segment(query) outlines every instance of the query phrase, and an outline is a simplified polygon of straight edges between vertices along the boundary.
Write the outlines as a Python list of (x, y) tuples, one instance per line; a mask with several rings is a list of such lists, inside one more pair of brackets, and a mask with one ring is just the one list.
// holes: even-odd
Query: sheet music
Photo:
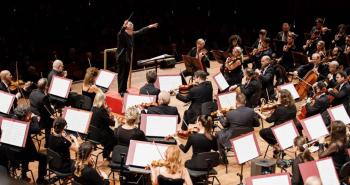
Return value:
[(149, 96), (141, 95), (143, 96), (137, 95), (127, 94), (126, 99), (124, 103), (126, 102), (125, 106), (125, 110), (123, 111), (125, 111), (130, 107), (134, 106), (135, 105), (140, 105), (142, 103), (150, 103), (155, 101), (155, 96)]
[(158, 76), (159, 88), (162, 91), (168, 91), (176, 89), (178, 89), (181, 84), (182, 86), (182, 83), (181, 76), (177, 75), (178, 76)]
[(327, 158), (329, 159), (321, 160), (316, 162), (316, 165), (318, 169), (322, 183), (324, 185), (333, 185), (340, 184), (336, 172), (332, 158)]
[(0, 107), (0, 112), (7, 114), (8, 114), (13, 104), (13, 103), (15, 96), (11, 94), (7, 93), (0, 92), (0, 102), (1, 100)]
[(285, 89), (289, 91), (294, 99), (296, 99), (300, 97), (293, 84), (291, 83), (287, 84), (281, 85), (278, 87), (281, 89)]
[(90, 117), (92, 113), (87, 111), (78, 110), (67, 108), (66, 112), (64, 117), (67, 123), (67, 130), (86, 134), (90, 123)]
[(321, 137), (329, 134), (329, 133), (325, 124), (320, 114), (316, 115), (318, 116), (311, 117), (303, 120), (303, 121), (310, 136), (309, 140), (317, 139)]
[(26, 138), (26, 135), (28, 131), (27, 128), (29, 123), (27, 124), (25, 124), (13, 121), (12, 120), (2, 119), (1, 127), (2, 133), (1, 137), (0, 142), (20, 147), (24, 147), (23, 144)]
[(220, 95), (219, 93), (218, 98), (218, 100), (220, 104), (221, 108), (221, 109), (225, 109), (236, 108), (235, 105), (236, 107), (236, 94), (235, 92), (231, 92), (231, 93), (222, 94)]
[(106, 88), (109, 88), (116, 75), (117, 74), (109, 71), (101, 70), (100, 69), (99, 74), (96, 80), (95, 84), (98, 86)]
[(146, 122), (147, 122), (145, 134), (147, 136), (161, 136), (163, 137), (171, 135), (175, 133), (176, 133), (177, 125), (177, 116), (166, 117), (164, 116), (151, 116), (147, 115), (146, 118)]
[(54, 76), (52, 80), (50, 85), (49, 94), (55, 95), (64, 98), (66, 98), (67, 95), (70, 90), (71, 82), (71, 80), (69, 79), (59, 78)]
[(259, 156), (259, 152), (257, 149), (254, 137), (253, 138), (253, 134), (251, 134), (233, 141), (232, 144), (235, 150), (236, 155), (238, 160), (238, 163), (241, 164), (245, 162), (255, 158)]
[(252, 185), (290, 185), (290, 183), (288, 175), (279, 175), (275, 176), (265, 177), (262, 178), (252, 179)]
[(291, 121), (289, 121), (289, 122), (283, 125), (279, 125), (278, 127), (274, 128), (272, 128), (278, 142), (279, 143), (282, 150), (286, 149), (293, 146), (294, 144), (294, 138), (298, 136), (298, 134), (295, 130), (294, 126), (292, 125), (295, 124)]
[(219, 75), (214, 76), (214, 79), (216, 80), (214, 80), (217, 84), (220, 90), (222, 91), (228, 88), (229, 86), (229, 85), (224, 77), (222, 73), (217, 74)]
[[(132, 165), (139, 166), (146, 166), (150, 164), (151, 164), (151, 162), (155, 160), (159, 160), (164, 159), (164, 156), (166, 150), (168, 146), (164, 145), (155, 144), (151, 143), (142, 143), (136, 142), (133, 161)], [(163, 156), (160, 156), (161, 153)]]
[(345, 124), (349, 124), (350, 122), (350, 118), (345, 109), (343, 105), (335, 107), (329, 109), (331, 115), (332, 114), (334, 118), (334, 120), (338, 120), (343, 121)]

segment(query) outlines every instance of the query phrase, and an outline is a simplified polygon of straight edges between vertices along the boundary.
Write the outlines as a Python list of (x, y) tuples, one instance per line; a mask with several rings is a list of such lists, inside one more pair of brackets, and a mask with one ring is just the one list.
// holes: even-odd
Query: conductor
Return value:
[(151, 24), (136, 31), (134, 31), (134, 28), (133, 23), (128, 20), (125, 20), (123, 25), (119, 33), (118, 34), (117, 46), (116, 59), (116, 64), (118, 76), (118, 90), (119, 94), (123, 97), (127, 89), (127, 85), (129, 77), (131, 71), (132, 63), (133, 48), (134, 42), (134, 36), (136, 36), (144, 33), (148, 30), (152, 28), (156, 28), (158, 27), (158, 23)]

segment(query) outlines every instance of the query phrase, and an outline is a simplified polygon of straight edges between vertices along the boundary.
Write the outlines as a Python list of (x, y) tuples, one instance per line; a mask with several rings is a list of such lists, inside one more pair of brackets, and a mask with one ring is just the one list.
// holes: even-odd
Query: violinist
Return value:
[[(293, 73), (301, 78), (302, 78), (311, 70), (313, 70), (316, 74), (318, 76), (317, 81), (324, 80), (326, 79), (329, 72), (328, 70), (328, 66), (325, 64), (321, 63), (321, 58), (320, 54), (316, 53), (314, 53), (309, 61), (309, 63), (307, 64), (302, 65), (295, 71)], [(314, 84), (309, 84), (312, 85)]]
[(161, 91), (158, 96), (158, 106), (152, 106), (147, 109), (147, 114), (153, 114), (170, 115), (177, 115), (178, 117), (178, 122), (180, 122), (181, 118), (178, 111), (177, 107), (173, 106), (169, 106), (170, 100), (170, 96), (169, 92), (163, 91)]
[(158, 95), (160, 92), (160, 90), (154, 86), (154, 82), (155, 83), (157, 79), (157, 75), (156, 71), (152, 70), (151, 71), (147, 71), (146, 76), (147, 84), (140, 88), (140, 90), (139, 94), (149, 95), (153, 95), (158, 96)]
[(347, 74), (343, 71), (338, 71), (336, 75), (337, 86), (336, 86), (335, 90), (331, 89), (328, 89), (328, 94), (334, 97), (334, 99), (331, 104), (333, 105), (331, 106), (336, 106), (342, 104), (343, 104), (348, 113), (349, 113), (349, 108), (350, 90), (350, 86), (348, 81), (347, 80)]
[(327, 84), (328, 89), (329, 88), (333, 88), (335, 87), (337, 83), (336, 78), (336, 73), (338, 72), (339, 68), (339, 63), (336, 61), (332, 61), (328, 63), (328, 66), (329, 72), (327, 76), (327, 79), (325, 80)]
[(333, 40), (332, 41), (332, 46), (336, 46), (340, 47), (344, 45), (345, 44), (345, 40), (346, 36), (347, 26), (345, 24), (341, 24), (339, 25), (338, 26), (338, 31), (335, 35)]
[(234, 91), (238, 86), (240, 89), (241, 93), (243, 93), (246, 97), (247, 99), (246, 106), (252, 108), (258, 106), (261, 95), (261, 91), (262, 87), (260, 80), (258, 80), (256, 75), (253, 69), (247, 68), (246, 68), (244, 72), (244, 77), (241, 84), (239, 86), (235, 85), (230, 87), (229, 90), (230, 91)]
[[(194, 47), (189, 51), (187, 55), (197, 58), (200, 62), (201, 61), (203, 68), (203, 69), (207, 74), (207, 69), (205, 68), (210, 68), (210, 62), (208, 57), (207, 56), (207, 51), (205, 48), (205, 40), (201, 38), (199, 38), (196, 42), (196, 47)], [(185, 78), (185, 77), (194, 75), (192, 73), (186, 70), (182, 71), (180, 75), (181, 75), (182, 80), (183, 84), (187, 84)]]
[(278, 32), (276, 36), (276, 38), (278, 41), (287, 42), (288, 37), (291, 32), (290, 31), (290, 27), (289, 23), (286, 22), (282, 24), (282, 31)]
[(273, 113), (268, 117), (261, 113), (262, 112), (256, 111), (256, 112), (261, 118), (269, 123), (275, 123), (270, 127), (261, 129), (259, 132), (260, 135), (266, 142), (274, 147), (274, 158), (278, 152), (278, 147), (276, 138), (275, 138), (273, 133), (271, 127), (281, 124), (287, 121), (295, 119), (297, 111), (294, 100), (291, 95), (291, 93), (287, 90), (283, 89), (278, 93), (278, 97), (277, 106)]
[(178, 146), (169, 146), (165, 152), (165, 156), (164, 154), (165, 159), (162, 161), (155, 161), (150, 165), (151, 173), (152, 184), (163, 185), (192, 185), (192, 182), (189, 173), (185, 167), (183, 165), (181, 159), (181, 154)]
[(347, 35), (346, 38), (346, 42), (344, 46), (342, 48), (344, 52), (345, 58), (348, 63), (350, 62), (350, 35)]
[(96, 79), (98, 75), (99, 72), (97, 68), (93, 67), (90, 67), (86, 69), (86, 71), (85, 76), (83, 81), (82, 92), (83, 95), (88, 97), (92, 100), (90, 101), (93, 102), (95, 97), (96, 93), (102, 92), (102, 90), (98, 87), (95, 85)]
[(257, 77), (261, 80), (262, 88), (262, 97), (268, 100), (270, 100), (273, 98), (274, 94), (274, 81), (275, 71), (272, 62), (271, 58), (268, 56), (263, 56), (261, 59), (261, 69), (256, 69), (255, 71), (259, 77)]
[(258, 38), (254, 43), (252, 47), (256, 49), (260, 49), (262, 46), (262, 42), (266, 39), (267, 35), (267, 30), (265, 29), (261, 29), (259, 32), (259, 36)]
[[(23, 85), (23, 87), (20, 87), (19, 81), (15, 82), (13, 82), (13, 77), (10, 71), (6, 70), (4, 70), (0, 72), (1, 81), (0, 84), (0, 90), (9, 93), (14, 94), (16, 95), (16, 99), (18, 99), (22, 97), (30, 94), (30, 90), (31, 82), (28, 82)], [(20, 93), (23, 92), (23, 94)]]
[(183, 102), (188, 103), (186, 102), (191, 102), (191, 104), (189, 108), (184, 112), (182, 128), (183, 130), (187, 130), (187, 126), (185, 125), (189, 124), (194, 123), (197, 117), (197, 116), (201, 115), (202, 104), (207, 102), (211, 102), (213, 97), (213, 88), (211, 82), (206, 80), (207, 78), (207, 73), (201, 70), (199, 70), (194, 73), (194, 80), (193, 80), (196, 85), (191, 88), (187, 96), (182, 95), (178, 93), (176, 96), (177, 99)]
[(52, 69), (48, 75), (48, 84), (50, 84), (53, 77), (54, 76), (67, 77), (67, 71), (64, 71), (64, 66), (62, 61), (60, 60), (55, 60), (52, 65)]
[(294, 62), (292, 54), (292, 52), (297, 50), (297, 49), (294, 42), (295, 40), (295, 34), (293, 33), (289, 33), (287, 39), (286, 43), (283, 47), (282, 52), (282, 56), (276, 60), (276, 61), (284, 67), (287, 72), (292, 71), (294, 68)]
[(221, 66), (221, 70), (226, 80), (231, 87), (231, 85), (240, 84), (243, 76), (242, 73), (241, 64), (242, 66), (242, 55), (243, 57), (242, 49), (239, 47), (234, 47), (231, 52), (232, 56), (231, 56), (227, 58), (225, 63)]
[(242, 40), (240, 36), (235, 34), (233, 35), (231, 35), (228, 40), (229, 48), (228, 46), (227, 52), (231, 52), (233, 48), (238, 47), (240, 47), (242, 43)]
[(53, 117), (51, 116), (54, 112), (49, 101), (49, 98), (47, 94), (48, 86), (48, 82), (46, 78), (41, 78), (37, 83), (37, 89), (34, 89), (29, 96), (30, 108), (33, 113), (38, 116), (40, 116), (40, 122), (39, 120), (40, 127), (45, 129), (45, 142), (46, 140), (44, 147), (47, 148), (48, 143), (51, 130), (53, 122)]
[(316, 52), (314, 52), (320, 54), (321, 58), (322, 61), (326, 56), (325, 42), (321, 40), (319, 42), (318, 40), (316, 47)]
[(271, 57), (273, 52), (272, 53), (272, 49), (270, 47), (270, 38), (264, 38), (261, 43), (261, 47), (257, 49), (254, 49), (251, 54), (253, 56), (250, 59), (253, 64), (254, 69), (259, 69), (261, 67), (260, 62), (261, 58), (265, 56), (267, 56)]
[(320, 41), (319, 34), (320, 32), (317, 30), (313, 30), (311, 34), (310, 39), (307, 40), (305, 44), (304, 46), (303, 44), (304, 53), (305, 51), (306, 55), (310, 56), (314, 53), (316, 52), (317, 46), (318, 41)]
[[(181, 144), (180, 143), (179, 148), (185, 153), (187, 153), (190, 148), (192, 147), (192, 154), (193, 152), (192, 158), (199, 153), (205, 152), (209, 152), (212, 150), (217, 150), (217, 142), (216, 138), (212, 135), (211, 135), (213, 127), (213, 120), (211, 116), (203, 115), (201, 115), (197, 117), (195, 128), (196, 127), (198, 130), (198, 132), (191, 135), (189, 137), (186, 144), (185, 145)], [(192, 161), (188, 159), (185, 163), (186, 168), (195, 170), (193, 167)]]
[(322, 112), (326, 111), (329, 106), (329, 101), (328, 97), (325, 92), (326, 92), (326, 85), (324, 82), (320, 81), (316, 83), (315, 92), (316, 93), (313, 99), (314, 100), (307, 100), (307, 102), (305, 106), (306, 110), (306, 117), (309, 117), (315, 115), (319, 113), (324, 113)]
[(315, 22), (315, 26), (313, 26), (310, 32), (311, 34), (315, 32), (316, 31), (321, 40), (324, 40), (326, 42), (327, 46), (330, 44), (332, 38), (330, 38), (331, 29), (327, 28), (329, 27), (324, 26), (325, 20), (325, 18), (316, 18)]
[(254, 112), (255, 111), (251, 108), (246, 107), (246, 98), (244, 94), (237, 94), (236, 99), (236, 109), (230, 111), (226, 113), (226, 117), (219, 113), (218, 114), (220, 123), (223, 125), (224, 129), (217, 133), (218, 146), (222, 157), (226, 164), (227, 160), (225, 154), (223, 151), (224, 148), (231, 148), (230, 139), (231, 139), (245, 133), (249, 132), (254, 131), (253, 127), (257, 127), (261, 124), (258, 119), (258, 115)]

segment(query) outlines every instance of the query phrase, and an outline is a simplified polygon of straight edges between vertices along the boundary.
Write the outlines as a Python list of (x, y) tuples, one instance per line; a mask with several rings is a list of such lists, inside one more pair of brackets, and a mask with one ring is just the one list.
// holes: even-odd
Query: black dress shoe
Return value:
[(121, 97), (124, 97), (124, 92), (121, 92), (119, 93)]

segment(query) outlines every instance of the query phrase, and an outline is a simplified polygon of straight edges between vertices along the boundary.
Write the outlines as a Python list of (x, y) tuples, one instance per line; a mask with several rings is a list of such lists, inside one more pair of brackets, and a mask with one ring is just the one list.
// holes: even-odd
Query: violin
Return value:
[(16, 81), (11, 81), (10, 85), (9, 86), (10, 91), (14, 91), (18, 89), (19, 88), (23, 88), (25, 84), (22, 80), (18, 80)]
[(188, 128), (188, 130), (184, 131), (183, 130), (177, 131), (177, 135), (179, 138), (186, 139), (192, 134), (197, 133), (199, 132), (199, 128), (197, 127), (190, 127), (192, 128)]
[(126, 119), (124, 115), (120, 115), (118, 114), (115, 116), (118, 122), (119, 123), (123, 125), (124, 124), (126, 124)]
[(169, 166), (169, 162), (166, 161), (162, 159), (160, 160), (156, 160), (152, 161), (150, 165), (145, 166), (146, 171), (147, 170), (150, 170), (151, 165), (153, 167), (158, 167)]
[(241, 57), (228, 57), (225, 63), (225, 71), (228, 71), (229, 72), (234, 70), (241, 65), (241, 61), (242, 61)]
[(152, 102), (148, 103), (141, 103), (141, 105), (140, 106), (144, 109), (146, 109), (150, 107), (158, 106), (158, 103), (156, 102)]
[(233, 109), (225, 108), (218, 110), (211, 113), (212, 118), (213, 117), (217, 117), (217, 115), (219, 111), (223, 114), (226, 115), (226, 113), (230, 111), (230, 110), (234, 110)]
[(261, 106), (260, 109), (261, 112), (266, 112), (274, 110), (281, 104), (278, 103), (268, 103), (266, 104)]
[(178, 91), (179, 89), (179, 93), (182, 94), (188, 94), (188, 91), (195, 86), (199, 84), (193, 83), (189, 83), (191, 84), (184, 85), (180, 85)]

